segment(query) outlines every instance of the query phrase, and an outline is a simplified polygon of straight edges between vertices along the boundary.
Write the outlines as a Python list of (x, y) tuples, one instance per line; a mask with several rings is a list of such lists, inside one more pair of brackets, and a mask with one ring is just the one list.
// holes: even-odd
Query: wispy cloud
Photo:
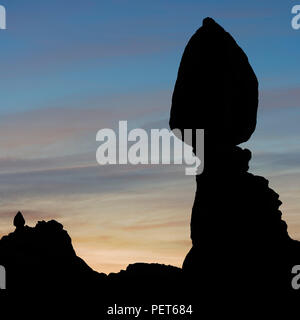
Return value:
[(293, 88), (276, 88), (268, 90), (263, 90), (260, 95), (260, 106), (263, 108), (283, 108), (296, 107), (300, 107), (300, 87), (295, 87)]

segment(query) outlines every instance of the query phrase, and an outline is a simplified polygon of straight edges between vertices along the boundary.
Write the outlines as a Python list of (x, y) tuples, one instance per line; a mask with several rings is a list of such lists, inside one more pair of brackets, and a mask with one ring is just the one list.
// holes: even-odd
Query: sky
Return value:
[(180, 266), (191, 245), (189, 237), (189, 224), (195, 189), (195, 178), (184, 175), (184, 166), (148, 165), (99, 166), (96, 161), (96, 151), (100, 144), (96, 140), (96, 132), (103, 128), (117, 128), (119, 120), (127, 120), (129, 128), (167, 128), (172, 93), (182, 53), (190, 37), (201, 26), (203, 18), (210, 16), (230, 32), (246, 53), (260, 83), (260, 102), (257, 129), (250, 140), (242, 146), (252, 150), (251, 172), (264, 176), (270, 180), (270, 186), (279, 193), (283, 204), (281, 208), (291, 236), (300, 241), (300, 151), (299, 147), (300, 127), (300, 32), (291, 28), (291, 8), (300, 2), (281, 0), (276, 1), (254, 0), (250, 2), (217, 0), (204, 1), (178, 0), (142, 1), (63, 0), (41, 1), (0, 0), (7, 10), (7, 30), (0, 30), (0, 92), (0, 237), (14, 230), (12, 220), (18, 210), (22, 211), (28, 225), (34, 226), (37, 221), (55, 219), (63, 224), (70, 235), (77, 254), (96, 270), (102, 272), (117, 272), (133, 262), (156, 262)]

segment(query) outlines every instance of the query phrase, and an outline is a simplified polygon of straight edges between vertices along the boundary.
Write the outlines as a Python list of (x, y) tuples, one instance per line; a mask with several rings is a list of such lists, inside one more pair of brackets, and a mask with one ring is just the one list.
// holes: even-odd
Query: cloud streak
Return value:
[(300, 87), (296, 87), (292, 88), (276, 88), (268, 90), (264, 90), (261, 92), (260, 99), (260, 106), (263, 108), (283, 108), (296, 107), (300, 107)]

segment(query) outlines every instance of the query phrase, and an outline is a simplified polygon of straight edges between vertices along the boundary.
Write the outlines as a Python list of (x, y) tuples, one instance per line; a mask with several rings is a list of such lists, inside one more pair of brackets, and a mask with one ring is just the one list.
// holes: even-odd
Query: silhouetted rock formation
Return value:
[(255, 129), (258, 101), (258, 82), (245, 54), (232, 37), (210, 17), (203, 20), (203, 26), (193, 35), (185, 48), (179, 69), (173, 95), (170, 122), (171, 129), (204, 129), (214, 147), (228, 145), (233, 146), (248, 140)]
[(25, 224), (25, 220), (21, 212), (18, 212), (14, 219), (14, 223), (13, 221), (14, 226), (18, 229), (22, 229), (23, 228)]
[(184, 52), (180, 66), (173, 96), (170, 123), (170, 128), (189, 129), (205, 129), (205, 161), (203, 174), (197, 176), (197, 188), (191, 222), (191, 237), (193, 245), (183, 264), (183, 272), (189, 275), (192, 287), (201, 288), (206, 294), (207, 301), (217, 303), (221, 300), (240, 299), (250, 302), (245, 295), (255, 295), (252, 301), (265, 299), (265, 294), (273, 294), (282, 297), (291, 292), (292, 266), (300, 263), (300, 243), (291, 239), (287, 232), (287, 225), (281, 218), (279, 195), (270, 189), (267, 179), (248, 173), (248, 163), (251, 158), (251, 153), (248, 149), (243, 150), (237, 145), (248, 140), (255, 129), (258, 100), (258, 82), (245, 54), (229, 34), (210, 18), (205, 18), (202, 26), (190, 40)]
[(16, 227), (16, 231), (4, 237), (0, 240), (0, 265), (6, 266), (7, 272), (7, 288), (11, 290), (28, 290), (28, 288), (58, 288), (56, 287), (66, 288), (69, 286), (90, 286), (92, 281), (96, 279), (97, 273), (92, 270), (83, 260), (76, 256), (69, 236), (61, 224), (53, 220), (48, 222), (43, 221), (39, 221), (34, 228), (28, 226), (24, 226), (25, 221), (20, 211), (13, 220)]
[(120, 302), (131, 301), (131, 303), (144, 303), (149, 301), (155, 292), (155, 298), (167, 296), (168, 298), (180, 295), (180, 290), (184, 285), (182, 269), (176, 267), (157, 264), (136, 263), (128, 266), (126, 270), (122, 270), (118, 273), (105, 274), (95, 272), (80, 258), (76, 254), (71, 243), (71, 239), (61, 224), (53, 220), (47, 222), (39, 221), (35, 227), (23, 226), (25, 221), (21, 213), (18, 213), (13, 221), (17, 229), (0, 240), (0, 265), (6, 266), (7, 274), (7, 288), (11, 293), (22, 292), (30, 293), (35, 292), (48, 296), (50, 292), (65, 292), (82, 298), (101, 299), (101, 302)]

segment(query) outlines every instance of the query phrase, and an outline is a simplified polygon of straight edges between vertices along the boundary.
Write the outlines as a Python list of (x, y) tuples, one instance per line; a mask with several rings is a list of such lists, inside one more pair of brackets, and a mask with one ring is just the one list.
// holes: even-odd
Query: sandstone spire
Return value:
[(23, 228), (25, 224), (25, 220), (21, 212), (19, 211), (16, 215), (13, 222), (14, 226), (18, 229), (19, 229)]

